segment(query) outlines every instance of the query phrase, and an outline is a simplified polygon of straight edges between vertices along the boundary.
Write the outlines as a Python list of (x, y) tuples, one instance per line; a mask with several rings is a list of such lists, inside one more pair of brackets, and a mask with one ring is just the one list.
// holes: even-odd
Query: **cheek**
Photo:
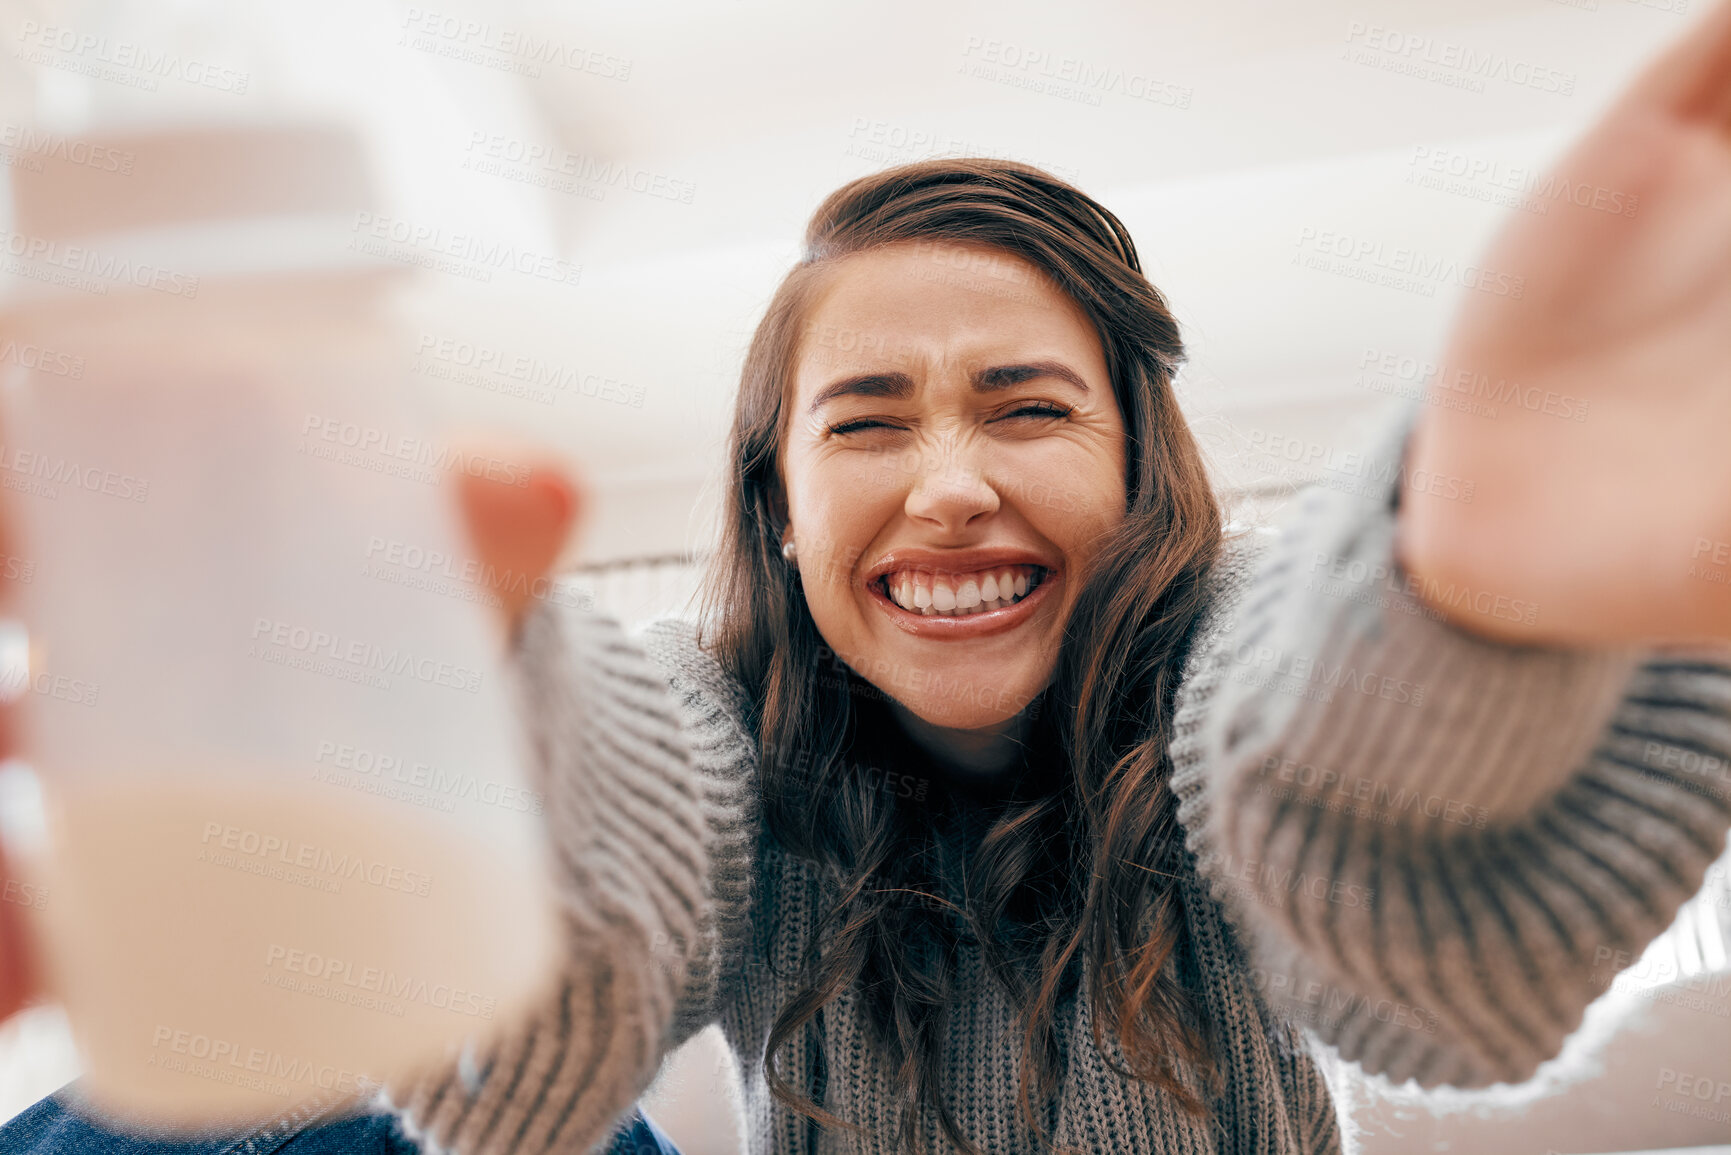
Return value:
[(851, 597), (851, 580), (872, 542), (899, 504), (886, 481), (884, 468), (853, 454), (815, 457), (790, 467), (789, 514), (798, 553), (798, 564), (814, 617), (822, 623), (821, 609), (841, 598)]
[(1013, 500), (1025, 518), (1054, 543), (1068, 551), (1073, 544), (1090, 541), (1123, 519), (1127, 497), (1122, 456), (1110, 446), (1055, 438), (1048, 442), (1030, 444), (1007, 456), (1003, 475), (1007, 480), (1005, 499)]

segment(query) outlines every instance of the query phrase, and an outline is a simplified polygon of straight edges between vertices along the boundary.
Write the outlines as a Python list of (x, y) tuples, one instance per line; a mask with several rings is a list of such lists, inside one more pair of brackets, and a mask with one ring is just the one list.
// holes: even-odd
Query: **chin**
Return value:
[(984, 730), (1003, 726), (1025, 710), (1038, 695), (1038, 691), (1029, 692), (1019, 689), (1014, 679), (988, 679), (973, 673), (966, 677), (957, 677), (951, 682), (952, 692), (907, 694), (905, 686), (900, 694), (891, 694), (903, 707), (928, 724), (960, 730)]

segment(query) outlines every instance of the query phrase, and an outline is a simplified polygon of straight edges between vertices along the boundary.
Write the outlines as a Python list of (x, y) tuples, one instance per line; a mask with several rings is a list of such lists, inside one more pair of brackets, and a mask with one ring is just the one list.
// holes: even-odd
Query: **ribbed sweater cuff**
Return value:
[(386, 1099), (405, 1118), (406, 1130), (425, 1150), (473, 1155), (526, 1155), (587, 1151), (604, 1139), (655, 1075), (708, 902), (703, 821), (674, 705), (653, 665), (612, 619), (546, 602), (534, 606), (515, 641), (511, 664), (557, 862), (567, 958), (555, 990), (523, 1021), (502, 1031), (490, 1046), (468, 1046), (419, 1078), (388, 1089)]

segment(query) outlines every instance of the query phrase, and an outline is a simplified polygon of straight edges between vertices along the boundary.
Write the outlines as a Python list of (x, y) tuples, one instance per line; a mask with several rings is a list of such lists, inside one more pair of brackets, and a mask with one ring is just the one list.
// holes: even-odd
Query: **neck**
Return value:
[(940, 726), (921, 719), (900, 703), (892, 701), (893, 714), (908, 737), (960, 783), (979, 784), (992, 780), (1014, 766), (1022, 756), (1029, 720), (1024, 712), (993, 726), (976, 729), (963, 729)]

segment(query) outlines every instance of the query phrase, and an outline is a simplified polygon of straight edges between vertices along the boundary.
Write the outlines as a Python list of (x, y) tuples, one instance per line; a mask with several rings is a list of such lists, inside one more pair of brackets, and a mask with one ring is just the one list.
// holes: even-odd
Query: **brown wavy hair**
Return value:
[[(1184, 916), (1169, 857), (1181, 836), (1168, 783), (1172, 703), (1188, 643), (1207, 601), (1206, 576), (1219, 555), (1223, 522), (1197, 447), (1176, 403), (1171, 380), (1184, 355), (1178, 326), (1163, 297), (1144, 276), (1130, 235), (1115, 216), (1078, 189), (1030, 165), (994, 159), (940, 159), (905, 165), (850, 182), (821, 203), (806, 231), (803, 257), (776, 291), (747, 351), (728, 448), (730, 474), (720, 545), (704, 584), (704, 644), (752, 693), (766, 831), (787, 853), (817, 864), (841, 885), (808, 950), (799, 993), (777, 1012), (763, 1062), (771, 1094), (787, 1108), (824, 1125), (861, 1131), (797, 1090), (777, 1071), (776, 1054), (855, 983), (871, 1032), (897, 1079), (903, 1108), (897, 1146), (919, 1152), (919, 1117), (930, 1106), (953, 1145), (975, 1153), (938, 1092), (948, 1008), (960, 999), (955, 950), (969, 940), (1018, 1008), (1022, 1030), (1019, 1107), (1028, 1127), (1050, 1147), (1034, 1103), (1052, 1104), (1064, 1072), (1055, 1018), (1087, 967), (1094, 998), (1094, 1045), (1109, 1024), (1129, 1065), (1118, 1072), (1161, 1086), (1197, 1117), (1220, 1088), (1207, 1021), (1173, 957), (1184, 946)], [(1033, 720), (1020, 768), (986, 801), (944, 787), (944, 775), (898, 731), (880, 693), (828, 650), (806, 607), (797, 570), (779, 555), (786, 525), (778, 462), (783, 417), (811, 303), (842, 257), (898, 242), (966, 243), (1024, 259), (1078, 304), (1096, 327), (1126, 431), (1126, 517), (1105, 536), (1081, 584), (1050, 685), (1029, 708)], [(921, 801), (886, 786), (879, 765), (940, 787)], [(964, 901), (943, 898), (946, 878)]]

